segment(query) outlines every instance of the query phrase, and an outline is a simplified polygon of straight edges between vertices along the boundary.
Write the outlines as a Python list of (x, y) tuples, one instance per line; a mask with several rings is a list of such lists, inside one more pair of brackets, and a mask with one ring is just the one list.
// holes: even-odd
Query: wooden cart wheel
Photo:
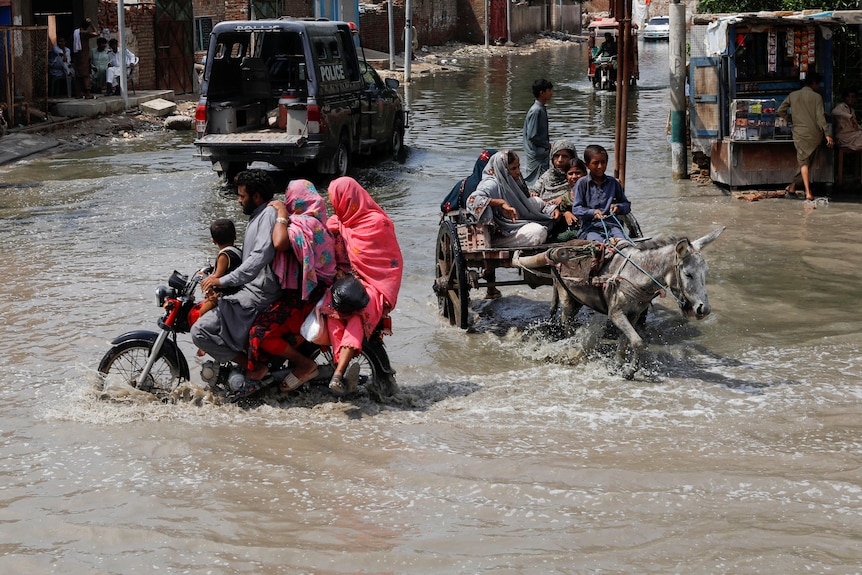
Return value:
[(459, 242), (455, 225), (447, 220), (440, 223), (436, 247), (436, 269), (434, 289), (438, 297), (438, 308), (441, 314), (449, 320), (450, 325), (455, 325), (463, 329), (469, 327), (469, 288), (466, 277), (466, 266)]

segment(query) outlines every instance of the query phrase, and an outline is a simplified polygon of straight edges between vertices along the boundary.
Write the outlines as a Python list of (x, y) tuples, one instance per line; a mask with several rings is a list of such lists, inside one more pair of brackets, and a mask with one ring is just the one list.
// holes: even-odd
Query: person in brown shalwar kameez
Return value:
[(803, 182), (806, 199), (811, 202), (814, 198), (810, 188), (810, 169), (817, 150), (825, 136), (828, 146), (832, 147), (834, 142), (829, 132), (829, 127), (825, 118), (823, 100), (821, 96), (817, 91), (822, 79), (818, 73), (811, 71), (803, 81), (803, 87), (789, 94), (780, 106), (777, 112), (779, 116), (786, 120), (790, 114), (792, 125), (792, 134), (797, 157), (798, 169), (793, 181), (785, 190), (790, 193), (795, 193), (798, 183)]

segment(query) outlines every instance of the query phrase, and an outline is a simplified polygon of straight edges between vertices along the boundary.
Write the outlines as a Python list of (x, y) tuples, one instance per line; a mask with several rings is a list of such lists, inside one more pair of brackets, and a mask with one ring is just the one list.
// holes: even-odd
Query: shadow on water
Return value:
[(284, 399), (270, 398), (251, 398), (237, 404), (244, 408), (253, 409), (265, 404), (282, 409), (301, 408), (312, 409), (327, 403), (337, 402), (349, 419), (356, 420), (368, 417), (373, 417), (389, 411), (422, 412), (429, 410), (436, 404), (455, 397), (466, 397), (481, 389), (480, 384), (465, 381), (461, 382), (431, 382), (418, 385), (400, 386), (396, 395), (381, 402), (377, 402), (369, 398), (367, 394), (361, 391), (351, 396), (335, 400), (326, 388), (315, 388), (303, 392), (297, 396)]
[(549, 316), (549, 302), (532, 300), (518, 295), (506, 295), (498, 299), (490, 300), (479, 299), (473, 302), (471, 306), (476, 315), (474, 322), (468, 329), (468, 333), (489, 333), (500, 337), (504, 336), (512, 330), (527, 331), (539, 321)]
[(718, 354), (702, 345), (689, 345), (689, 350), (696, 352), (698, 359), (709, 361), (709, 368), (704, 367), (697, 362), (689, 360), (684, 361), (658, 348), (654, 354), (656, 362), (666, 369), (666, 376), (673, 378), (690, 378), (707, 383), (719, 385), (735, 391), (753, 394), (761, 394), (766, 389), (782, 385), (800, 385), (802, 382), (787, 379), (771, 381), (752, 381), (717, 372), (715, 369), (729, 368), (740, 369), (753, 369), (753, 366), (739, 360)]
[(40, 187), (44, 185), (43, 182), (30, 182), (8, 183), (4, 183), (0, 182), (0, 189), (22, 189)]

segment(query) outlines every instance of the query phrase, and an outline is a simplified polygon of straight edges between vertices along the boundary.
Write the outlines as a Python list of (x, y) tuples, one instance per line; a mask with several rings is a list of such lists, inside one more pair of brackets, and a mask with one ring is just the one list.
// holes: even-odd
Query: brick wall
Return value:
[(224, 21), (240, 20), (246, 20), (249, 18), (248, 11), (248, 0), (224, 0), (225, 12)]
[[(135, 54), (140, 60), (136, 78), (136, 89), (150, 90), (155, 88), (155, 43), (154, 39), (155, 5), (126, 5), (124, 13), (125, 27), (125, 39), (127, 48)], [(98, 16), (103, 28), (108, 28), (110, 38), (118, 37), (117, 3), (109, 0), (100, 0), (98, 11)]]
[(225, 20), (226, 4), (224, 0), (193, 0), (193, 9), (195, 18), (202, 17), (211, 17), (214, 24)]
[[(458, 23), (458, 0), (432, 0), (413, 4), (412, 24), (416, 31), (419, 45), (440, 45), (457, 38)], [(363, 46), (369, 49), (389, 52), (389, 20), (387, 4), (381, 3), (374, 5), (366, 5), (364, 13), (360, 15), (360, 31)], [(404, 43), (405, 9), (404, 0), (396, 0), (393, 4), (393, 23), (395, 39), (395, 50), (398, 54), (404, 51)]]
[[(426, 0), (414, 3), (412, 23), (416, 31), (419, 45), (441, 45), (454, 40), (477, 44), (484, 43), (485, 0)], [(127, 5), (125, 9), (126, 37), (128, 48), (140, 58), (137, 81), (138, 88), (152, 90), (155, 86), (155, 45), (154, 38), (155, 4)], [(359, 23), (364, 47), (385, 52), (389, 52), (389, 20), (386, 0), (366, 5)], [(248, 0), (192, 0), (195, 17), (208, 16), (213, 18), (213, 24), (228, 20), (243, 20), (248, 18)], [(404, 53), (403, 37), (405, 18), (405, 0), (393, 0), (393, 21), (396, 53)], [(117, 37), (117, 5), (115, 0), (99, 0), (99, 18), (103, 26), (108, 28), (112, 37)], [(314, 0), (283, 0), (283, 15), (295, 17), (314, 17)], [(505, 22), (506, 0), (491, 0), (491, 22)], [(588, 4), (597, 9), (606, 9), (610, 0), (594, 0)], [(533, 0), (533, 8), (548, 1)], [(195, 52), (195, 59), (199, 62), (204, 52)], [(526, 10), (527, 6), (517, 6), (515, 10)], [(502, 27), (505, 35), (505, 23)]]
[(283, 13), (285, 16), (289, 16), (297, 18), (312, 17), (314, 16), (314, 6), (312, 0), (284, 0), (284, 6)]
[(475, 44), (483, 44), (485, 35), (484, 31), (485, 21), (485, 0), (458, 0), (458, 31), (455, 39), (463, 42)]

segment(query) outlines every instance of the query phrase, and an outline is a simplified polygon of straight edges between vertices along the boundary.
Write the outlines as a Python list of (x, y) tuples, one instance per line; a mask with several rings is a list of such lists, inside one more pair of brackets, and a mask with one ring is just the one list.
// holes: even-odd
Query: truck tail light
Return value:
[(307, 113), (307, 129), (309, 134), (318, 134), (325, 131), (325, 124), (322, 122), (320, 108), (317, 104), (308, 104), (306, 109)]
[(198, 137), (202, 137), (206, 130), (207, 125), (206, 110), (206, 104), (199, 104), (196, 106), (195, 117), (195, 129), (197, 133)]

